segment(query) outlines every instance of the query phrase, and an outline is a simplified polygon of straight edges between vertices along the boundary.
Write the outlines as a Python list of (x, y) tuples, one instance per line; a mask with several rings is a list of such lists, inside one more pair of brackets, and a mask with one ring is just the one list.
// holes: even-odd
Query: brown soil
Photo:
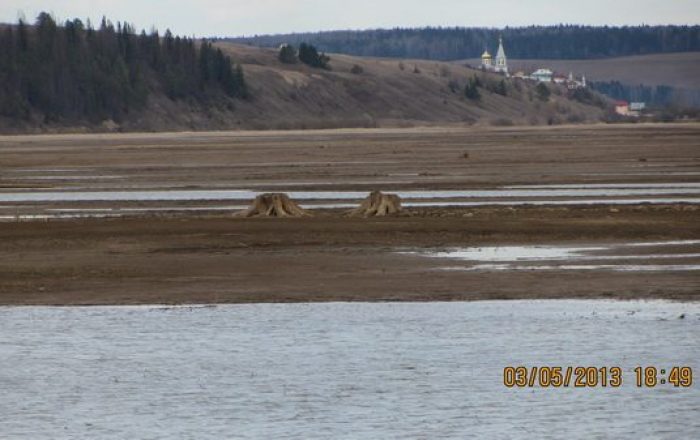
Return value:
[[(586, 297), (700, 299), (699, 272), (618, 273), (609, 271), (473, 272), (441, 270), (456, 263), (397, 252), (474, 245), (603, 243), (689, 239), (700, 239), (700, 213), (695, 206), (644, 206), (543, 208), (409, 209), (392, 218), (347, 218), (342, 211), (315, 211), (313, 218), (233, 218), (233, 212), (207, 216), (146, 216), (128, 219), (0, 223), (0, 304), (122, 304), (299, 301), (458, 300), (518, 298), (571, 298)], [(488, 129), (348, 130), (297, 132), (0, 137), (0, 185), (5, 193), (15, 188), (114, 190), (165, 188), (249, 188), (287, 191), (294, 188), (368, 190), (467, 188), (512, 184), (650, 182), (697, 182), (700, 171), (700, 126), (691, 124), (539, 129)], [(0, 213), (26, 212), (73, 205), (59, 203), (36, 205), (2, 203)], [(119, 207), (119, 203), (79, 203), (80, 207)], [(697, 259), (685, 259), (677, 264), (700, 264)]]
[[(297, 189), (344, 189), (364, 191), (416, 188), (435, 189), (486, 187), (517, 184), (659, 182), (697, 181), (700, 170), (700, 124), (639, 124), (541, 128), (495, 128), (473, 129), (441, 128), (254, 132), (226, 132), (84, 135), (0, 136), (0, 189), (35, 187), (39, 188), (138, 189), (177, 188), (188, 189), (253, 188), (273, 192)], [(60, 178), (61, 174), (79, 177), (75, 179)]]
[[(558, 208), (447, 210), (438, 212), (412, 211), (399, 218), (357, 219), (343, 217), (342, 212), (324, 213), (309, 219), (159, 218), (18, 223), (2, 224), (0, 239), (0, 304), (100, 304), (277, 302), (298, 301), (461, 300), (586, 297), (700, 299), (700, 279), (696, 272), (635, 273), (550, 271), (544, 272), (467, 272), (439, 270), (459, 263), (396, 252), (503, 243), (596, 243), (700, 238), (699, 212), (677, 207), (620, 208), (615, 214), (604, 208)], [(699, 264), (690, 260), (680, 264)]]

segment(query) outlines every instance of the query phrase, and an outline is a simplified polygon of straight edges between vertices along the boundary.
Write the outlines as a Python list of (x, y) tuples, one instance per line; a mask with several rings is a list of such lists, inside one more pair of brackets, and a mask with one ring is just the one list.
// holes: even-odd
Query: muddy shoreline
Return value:
[[(625, 273), (609, 271), (577, 271), (473, 272), (445, 271), (446, 262), (400, 252), (486, 245), (600, 244), (700, 239), (699, 212), (695, 206), (662, 206), (543, 208), (412, 209), (398, 217), (375, 219), (354, 219), (343, 217), (341, 211), (320, 211), (311, 219), (235, 219), (228, 215), (194, 217), (189, 215), (134, 218), (5, 223), (0, 231), (0, 305), (208, 304), (213, 303), (362, 301), (451, 301), (504, 299), (589, 298), (700, 300), (700, 275), (696, 272)], [(687, 252), (700, 252), (700, 245), (688, 248)], [(700, 264), (700, 257), (685, 262)]]

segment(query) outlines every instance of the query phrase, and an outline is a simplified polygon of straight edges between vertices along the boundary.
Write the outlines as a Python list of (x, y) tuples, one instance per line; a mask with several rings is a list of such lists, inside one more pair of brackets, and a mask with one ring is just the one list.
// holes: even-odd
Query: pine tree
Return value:
[(480, 83), (477, 77), (472, 77), (467, 83), (465, 87), (465, 95), (468, 99), (476, 101), (480, 100), (481, 95), (478, 89), (480, 85)]
[(315, 68), (322, 68), (327, 69), (330, 58), (324, 54), (320, 54), (314, 46), (305, 43), (301, 43), (299, 49), (298, 57), (301, 62)]
[(67, 21), (60, 27), (48, 13), (40, 13), (31, 31), (21, 19), (18, 25), (0, 28), (0, 115), (13, 118), (41, 118), (44, 122), (67, 121), (84, 121), (99, 122), (106, 119), (112, 119), (118, 122), (130, 113), (143, 109), (148, 100), (148, 95), (155, 90), (162, 90), (172, 99), (188, 98), (204, 103), (214, 100), (244, 97), (248, 94), (241, 66), (234, 68), (231, 59), (219, 49), (214, 49), (209, 42), (204, 42), (198, 51), (192, 39), (175, 37), (168, 31), (160, 38), (157, 31), (136, 35), (131, 25), (120, 23), (115, 26), (104, 16), (97, 31), (88, 21), (85, 25), (79, 20)]
[(474, 57), (483, 52), (484, 46), (492, 46), (501, 35), (509, 44), (509, 55), (514, 58), (527, 59), (590, 59), (643, 54), (700, 51), (700, 25), (686, 26), (666, 26), (602, 27), (567, 25), (556, 25), (498, 29), (482, 28), (429, 28), (351, 31), (340, 31), (300, 34), (264, 36), (240, 39), (235, 41), (270, 47), (279, 47), (280, 43), (298, 44), (303, 41), (318, 46), (322, 46), (328, 51), (353, 55), (386, 57), (410, 59), (456, 60)]
[(506, 80), (502, 80), (496, 84), (494, 91), (496, 93), (503, 96), (507, 96), (507, 87), (505, 81)]
[(279, 61), (286, 64), (294, 64), (298, 62), (297, 54), (295, 49), (292, 45), (286, 44), (282, 44), (280, 48), (278, 56)]
[(551, 94), (551, 92), (549, 88), (545, 83), (540, 82), (537, 86), (536, 88), (536, 92), (539, 99), (543, 101), (548, 101)]

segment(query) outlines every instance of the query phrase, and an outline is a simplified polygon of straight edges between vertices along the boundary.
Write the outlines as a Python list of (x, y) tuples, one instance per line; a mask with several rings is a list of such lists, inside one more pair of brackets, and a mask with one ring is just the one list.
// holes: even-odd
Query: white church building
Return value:
[(499, 45), (495, 60), (495, 62), (488, 50), (485, 50), (482, 56), (482, 60), (481, 69), (486, 70), (506, 74), (504, 75), (509, 76), (508, 66), (507, 62), (507, 58), (504, 50), (502, 38), (499, 38)]

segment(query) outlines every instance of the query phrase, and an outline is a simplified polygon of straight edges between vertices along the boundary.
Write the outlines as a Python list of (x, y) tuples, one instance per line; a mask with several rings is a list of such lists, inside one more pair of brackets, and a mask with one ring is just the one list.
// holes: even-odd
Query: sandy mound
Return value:
[(289, 198), (288, 194), (280, 193), (268, 193), (257, 196), (250, 208), (234, 215), (237, 217), (299, 217), (310, 216), (311, 214), (304, 210), (299, 205)]
[(349, 212), (349, 215), (355, 217), (377, 217), (395, 214), (401, 211), (401, 200), (396, 194), (384, 194), (379, 191), (374, 191), (365, 199), (359, 207)]

